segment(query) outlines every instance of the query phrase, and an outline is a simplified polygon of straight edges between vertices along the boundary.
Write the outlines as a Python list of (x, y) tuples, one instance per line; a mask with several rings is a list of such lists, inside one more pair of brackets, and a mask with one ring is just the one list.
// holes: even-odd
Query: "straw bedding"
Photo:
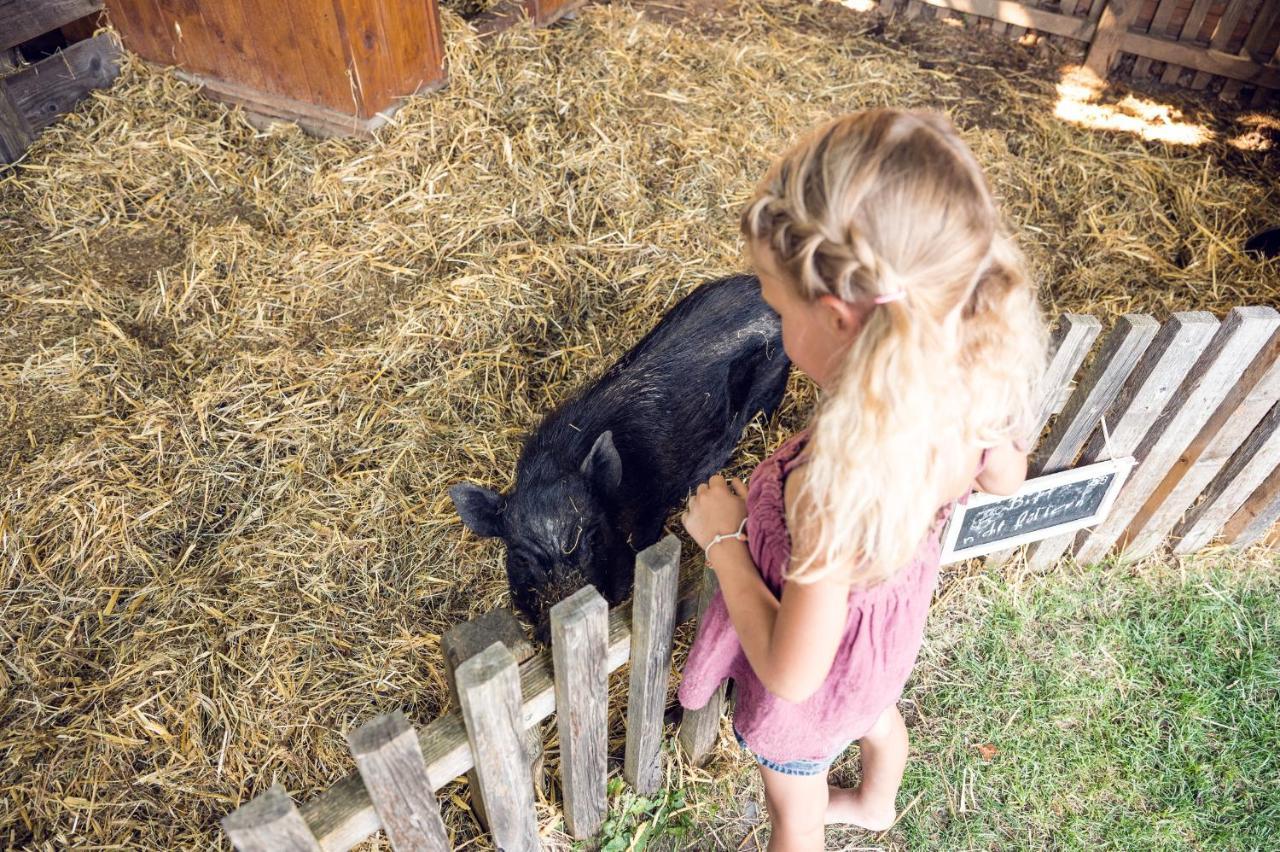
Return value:
[[(425, 723), (448, 703), (437, 644), (451, 623), (507, 602), (498, 546), (463, 536), (444, 489), (464, 477), (506, 487), (523, 431), (569, 390), (632, 344), (676, 298), (703, 280), (742, 269), (736, 210), (774, 153), (794, 134), (833, 113), (882, 103), (947, 109), (983, 162), (1045, 286), (1046, 306), (1105, 315), (1275, 301), (1277, 268), (1237, 252), (1250, 229), (1280, 222), (1272, 116), (1213, 117), (1215, 142), (1186, 148), (1073, 126), (1054, 117), (1054, 56), (983, 44), (935, 25), (897, 25), (872, 36), (873, 19), (838, 8), (769, 1), (681, 23), (624, 5), (591, 7), (573, 24), (542, 31), (519, 28), (483, 45), (454, 14), (445, 13), (451, 83), (446, 91), (412, 100), (376, 141), (316, 140), (284, 126), (265, 133), (167, 74), (130, 62), (117, 85), (44, 134), (20, 167), (0, 178), (0, 568), (0, 845), (11, 847), (180, 848), (216, 843), (216, 819), (277, 779), (301, 802), (353, 769), (342, 734), (381, 711), (398, 707)], [(782, 416), (755, 429), (739, 462), (745, 467), (800, 421), (811, 394), (800, 382)], [(446, 816), (460, 846), (475, 834), (455, 785), (445, 792)], [(548, 843), (559, 838), (553, 801), (540, 805)], [(1239, 149), (1223, 140), (1242, 131), (1263, 144)]]

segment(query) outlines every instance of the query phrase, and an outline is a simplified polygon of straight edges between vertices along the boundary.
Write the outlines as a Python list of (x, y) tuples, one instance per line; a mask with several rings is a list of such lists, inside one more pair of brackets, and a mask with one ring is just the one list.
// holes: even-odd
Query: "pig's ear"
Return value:
[(449, 488), (449, 492), (458, 513), (466, 527), (480, 537), (500, 537), (503, 530), (501, 515), (505, 502), (501, 495), (491, 490), (469, 483), (460, 483)]
[(587, 456), (581, 464), (580, 471), (598, 488), (606, 492), (612, 492), (620, 483), (622, 472), (622, 466), (620, 457), (613, 442), (611, 431), (605, 431), (596, 440)]

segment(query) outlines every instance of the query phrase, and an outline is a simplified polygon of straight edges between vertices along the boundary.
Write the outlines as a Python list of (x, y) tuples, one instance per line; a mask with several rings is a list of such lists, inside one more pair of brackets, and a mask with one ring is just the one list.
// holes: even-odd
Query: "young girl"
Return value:
[[(975, 158), (943, 115), (882, 109), (842, 117), (810, 133), (774, 164), (742, 214), (741, 225), (766, 301), (781, 315), (785, 352), (819, 387), (822, 395), (809, 427), (791, 438), (754, 471), (749, 488), (718, 476), (697, 489), (682, 520), (720, 582), (690, 651), (679, 696), (684, 707), (702, 707), (725, 678), (735, 679), (734, 734), (760, 765), (772, 827), (770, 850), (822, 850), (824, 824), (851, 823), (873, 831), (891, 827), (908, 751), (907, 731), (896, 705), (919, 651), (929, 602), (937, 581), (941, 531), (953, 505), (976, 487), (999, 495), (1016, 491), (1026, 474), (1025, 439), (1045, 358), (1045, 333), (1034, 293)], [(855, 738), (860, 744), (862, 783), (852, 790), (827, 786), (827, 768)]]

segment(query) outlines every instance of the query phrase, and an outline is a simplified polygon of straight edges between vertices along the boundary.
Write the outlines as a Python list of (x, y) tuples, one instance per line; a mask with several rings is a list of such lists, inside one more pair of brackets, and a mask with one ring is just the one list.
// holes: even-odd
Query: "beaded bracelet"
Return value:
[(734, 539), (745, 542), (747, 541), (747, 535), (745, 531), (745, 526), (748, 520), (744, 517), (737, 531), (733, 533), (723, 534), (716, 534), (704, 549), (704, 558), (709, 562), (709, 552), (712, 547), (724, 540)]

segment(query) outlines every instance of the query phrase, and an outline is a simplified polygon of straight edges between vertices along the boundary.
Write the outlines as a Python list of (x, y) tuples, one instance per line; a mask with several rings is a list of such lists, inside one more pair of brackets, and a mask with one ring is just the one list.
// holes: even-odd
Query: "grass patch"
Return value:
[(1206, 561), (1173, 566), (1067, 568), (1046, 577), (1010, 579), (988, 574), (970, 579), (936, 611), (912, 694), (920, 715), (913, 728), (913, 753), (899, 805), (920, 798), (887, 839), (911, 848), (1272, 849), (1280, 823), (1280, 718), (1280, 581), (1273, 565), (1214, 564)]

